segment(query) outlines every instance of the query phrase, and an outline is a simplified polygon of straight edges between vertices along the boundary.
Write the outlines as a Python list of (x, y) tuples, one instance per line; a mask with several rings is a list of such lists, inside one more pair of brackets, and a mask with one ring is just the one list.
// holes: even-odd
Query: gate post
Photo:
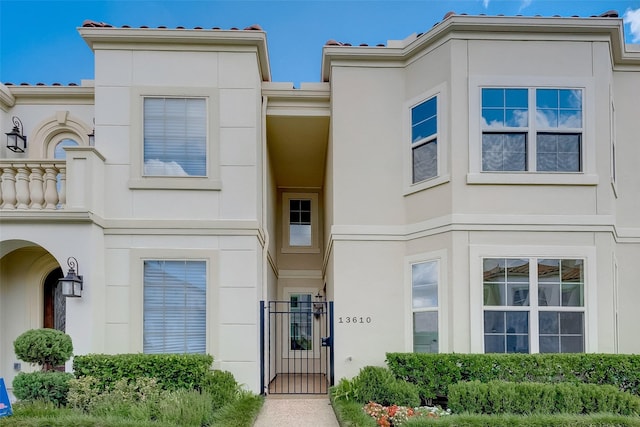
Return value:
[(266, 395), (265, 382), (265, 324), (265, 301), (261, 299), (260, 304), (260, 389), (262, 395)]
[(334, 346), (335, 342), (334, 329), (334, 302), (330, 300), (329, 305), (329, 335), (331, 338), (331, 346), (329, 347), (330, 357), (330, 386), (334, 386)]

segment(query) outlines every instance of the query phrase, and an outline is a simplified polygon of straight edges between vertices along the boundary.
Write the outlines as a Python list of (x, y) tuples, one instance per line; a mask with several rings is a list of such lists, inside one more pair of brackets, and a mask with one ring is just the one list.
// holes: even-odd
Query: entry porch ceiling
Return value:
[(330, 119), (328, 115), (267, 115), (267, 142), (272, 166), (277, 186), (281, 188), (323, 188)]

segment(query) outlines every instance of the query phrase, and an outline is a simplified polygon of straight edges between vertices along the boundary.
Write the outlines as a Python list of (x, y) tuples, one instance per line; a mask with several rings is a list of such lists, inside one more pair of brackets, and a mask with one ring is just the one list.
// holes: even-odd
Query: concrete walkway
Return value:
[(254, 425), (254, 427), (339, 427), (337, 420), (332, 407), (327, 397), (317, 398), (313, 397), (309, 398), (292, 397), (292, 398), (288, 397), (267, 397)]

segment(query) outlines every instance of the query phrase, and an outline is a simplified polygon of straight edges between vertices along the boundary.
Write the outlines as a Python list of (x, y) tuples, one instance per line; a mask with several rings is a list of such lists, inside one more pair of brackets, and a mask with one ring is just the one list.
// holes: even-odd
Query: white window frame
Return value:
[[(447, 115), (446, 93), (447, 85), (443, 83), (406, 101), (403, 107), (403, 133), (404, 183), (404, 196), (440, 185), (450, 181), (448, 166), (448, 146), (446, 146), (448, 139), (446, 124), (448, 124)], [(412, 109), (420, 104), (436, 97), (437, 107), (436, 113), (437, 133), (426, 138), (427, 141), (436, 140), (437, 172), (436, 176), (414, 183), (413, 180), (413, 155), (412, 151), (415, 146), (425, 144), (425, 139), (415, 144), (412, 140)]]
[[(282, 238), (281, 253), (320, 253), (319, 237), (319, 198), (318, 193), (290, 192), (282, 192)], [(290, 245), (290, 200), (311, 200), (311, 245), (307, 246), (294, 246)]]
[[(214, 88), (186, 87), (179, 88), (165, 87), (133, 87), (131, 98), (130, 149), (131, 162), (130, 167), (131, 176), (128, 184), (130, 189), (181, 189), (204, 190), (221, 190), (220, 171), (219, 136), (219, 97), (218, 90)], [(207, 130), (206, 155), (207, 168), (206, 176), (144, 176), (144, 98), (154, 98), (196, 98), (205, 99), (206, 103)]]
[[(593, 78), (579, 77), (511, 76), (471, 76), (469, 87), (469, 172), (467, 176), (467, 184), (514, 184), (567, 185), (597, 185), (599, 181), (596, 169), (595, 120), (595, 83)], [(527, 158), (528, 165), (531, 166), (535, 157), (536, 134), (538, 133), (535, 127), (535, 102), (533, 102), (535, 89), (582, 89), (582, 112), (583, 116), (581, 146), (581, 172), (541, 172), (534, 170), (516, 172), (482, 171), (482, 88), (529, 89), (529, 127), (517, 129), (528, 134), (528, 146), (529, 152)], [(504, 128), (508, 131), (513, 128)]]
[[(447, 320), (444, 310), (448, 306), (447, 287), (448, 289), (447, 274), (447, 250), (437, 250), (418, 254), (405, 257), (405, 335), (405, 351), (411, 353), (414, 351), (413, 327), (413, 316), (414, 312), (436, 311), (438, 314), (438, 352), (443, 353), (447, 352), (449, 347), (447, 331)], [(431, 308), (424, 308), (414, 309), (412, 304), (413, 280), (412, 266), (415, 264), (425, 263), (428, 262), (437, 262), (438, 266), (438, 288), (437, 292), (438, 298), (438, 306)]]
[[(598, 350), (597, 327), (597, 298), (596, 251), (595, 247), (577, 246), (573, 247), (529, 246), (482, 246), (471, 245), (470, 250), (470, 339), (472, 353), (484, 353), (484, 314), (485, 310), (483, 294), (483, 260), (487, 258), (520, 258), (533, 259), (582, 259), (584, 263), (584, 307), (559, 306), (545, 307), (546, 311), (555, 311), (584, 312), (584, 353), (594, 352)], [(538, 309), (535, 315), (531, 315), (537, 307), (537, 303), (529, 306), (490, 306), (498, 311), (526, 311), (530, 312), (529, 321), (529, 350), (531, 354), (539, 352), (539, 338), (537, 318)]]
[(129, 306), (130, 326), (129, 347), (131, 352), (143, 352), (144, 327), (143, 323), (144, 315), (144, 261), (150, 260), (173, 261), (206, 261), (206, 354), (212, 354), (212, 348), (219, 348), (214, 332), (215, 328), (213, 323), (217, 318), (213, 312), (214, 302), (219, 300), (217, 283), (218, 265), (218, 251), (201, 249), (137, 249), (131, 249), (129, 258), (130, 264)]

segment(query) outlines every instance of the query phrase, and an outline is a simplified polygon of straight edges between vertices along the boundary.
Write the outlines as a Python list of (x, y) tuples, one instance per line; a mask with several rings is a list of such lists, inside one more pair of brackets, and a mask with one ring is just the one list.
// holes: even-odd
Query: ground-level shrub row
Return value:
[(387, 363), (390, 369), (397, 378), (416, 384), (422, 398), (429, 398), (448, 395), (448, 387), (461, 381), (479, 381), (484, 383), (491, 381), (556, 383), (565, 382), (611, 385), (636, 395), (640, 394), (640, 355), (600, 354), (428, 354), (406, 353), (387, 353)]
[(474, 382), (462, 382), (449, 386), (448, 407), (455, 413), (490, 414), (554, 414), (558, 413), (575, 414), (609, 413), (621, 415), (640, 415), (640, 398), (629, 393), (621, 391), (614, 386), (604, 385), (564, 383), (553, 384), (531, 383), (512, 383), (497, 381), (491, 381), (487, 383)]
[(593, 415), (537, 415), (533, 416), (517, 415), (454, 415), (437, 419), (410, 419), (401, 427), (524, 427), (640, 427), (640, 417), (628, 417), (617, 415), (595, 414)]

